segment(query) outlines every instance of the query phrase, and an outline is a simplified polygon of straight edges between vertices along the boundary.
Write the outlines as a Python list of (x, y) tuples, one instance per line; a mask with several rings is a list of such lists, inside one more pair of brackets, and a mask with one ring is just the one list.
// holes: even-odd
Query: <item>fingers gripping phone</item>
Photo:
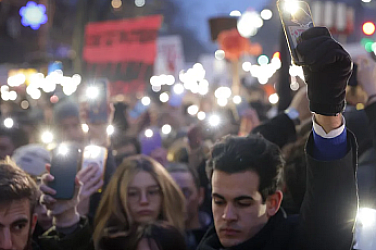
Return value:
[(50, 187), (56, 191), (56, 193), (53, 197), (59, 200), (69, 200), (74, 197), (75, 189), (75, 183), (76, 175), (81, 165), (82, 153), (81, 149), (76, 145), (72, 143), (62, 143), (52, 152), (52, 156), (50, 174), (54, 176), (54, 180), (49, 183), (49, 188)]
[[(104, 182), (104, 178), (106, 169), (106, 163), (108, 155), (108, 152), (106, 148), (93, 145), (90, 145), (85, 147), (83, 154), (82, 165), (82, 169), (89, 167), (89, 165), (94, 163), (98, 165), (100, 170), (99, 170), (102, 174), (102, 179)], [(99, 189), (98, 192), (102, 192), (102, 189)]]
[(290, 0), (278, 0), (277, 5), (281, 21), (288, 44), (293, 63), (297, 65), (304, 65), (304, 62), (296, 49), (297, 46), (300, 41), (300, 37), (303, 32), (312, 27), (314, 27), (314, 24), (311, 11), (309, 6), (307, 2), (302, 1)]

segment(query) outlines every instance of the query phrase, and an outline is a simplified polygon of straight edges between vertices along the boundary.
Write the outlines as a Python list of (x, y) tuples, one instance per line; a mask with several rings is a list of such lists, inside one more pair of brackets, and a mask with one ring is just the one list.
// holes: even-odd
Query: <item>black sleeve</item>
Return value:
[(365, 110), (366, 113), (369, 121), (369, 124), (371, 131), (372, 134), (371, 134), (373, 141), (373, 145), (376, 150), (376, 102), (366, 107)]
[(266, 139), (276, 144), (281, 148), (288, 143), (296, 140), (296, 134), (295, 125), (291, 119), (284, 113), (280, 113), (280, 114), (260, 125), (252, 130), (251, 134), (260, 134)]
[(92, 238), (92, 232), (87, 219), (82, 217), (80, 220), (79, 224), (76, 229), (72, 234), (66, 235), (58, 232), (55, 227), (53, 227), (42, 235), (39, 239), (40, 248), (44, 250), (66, 250), (70, 249), (81, 250), (94, 250)]
[(315, 160), (312, 156), (312, 149), (314, 144), (312, 133), (306, 145), (307, 171), (307, 187), (299, 218), (299, 225), (296, 232), (292, 249), (296, 250), (300, 249), (311, 250), (347, 250), (351, 249), (353, 237), (353, 229), (358, 206), (356, 179), (355, 175), (357, 166), (357, 145), (354, 135), (348, 131), (348, 145), (349, 151), (345, 157), (337, 161), (325, 162)]

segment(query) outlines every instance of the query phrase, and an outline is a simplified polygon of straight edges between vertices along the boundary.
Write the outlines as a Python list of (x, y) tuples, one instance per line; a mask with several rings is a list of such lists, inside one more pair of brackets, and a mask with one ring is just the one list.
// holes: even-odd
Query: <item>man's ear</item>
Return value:
[(34, 231), (37, 223), (37, 220), (38, 216), (35, 212), (33, 215), (32, 213), (31, 220), (30, 231), (32, 235)]
[(200, 187), (198, 190), (199, 200), (199, 205), (201, 206), (203, 204), (205, 196), (205, 191), (204, 187)]
[(273, 216), (277, 213), (280, 208), (283, 197), (283, 193), (279, 190), (278, 190), (273, 194), (268, 196), (267, 200), (266, 201), (266, 213), (268, 217), (269, 218)]

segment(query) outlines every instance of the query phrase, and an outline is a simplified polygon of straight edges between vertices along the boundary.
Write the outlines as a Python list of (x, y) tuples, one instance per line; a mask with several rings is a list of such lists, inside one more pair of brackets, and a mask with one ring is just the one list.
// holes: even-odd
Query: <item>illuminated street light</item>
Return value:
[(375, 24), (372, 22), (367, 22), (363, 24), (363, 30), (364, 34), (370, 36), (374, 34), (376, 29)]

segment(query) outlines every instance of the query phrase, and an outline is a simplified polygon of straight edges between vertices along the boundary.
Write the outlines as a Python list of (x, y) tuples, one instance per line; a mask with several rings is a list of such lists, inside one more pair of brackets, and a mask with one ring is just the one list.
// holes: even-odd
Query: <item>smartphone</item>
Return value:
[(141, 101), (142, 100), (138, 100), (136, 104), (133, 109), (129, 111), (129, 116), (134, 119), (137, 119), (148, 110), (149, 106), (143, 105)]
[(106, 148), (93, 145), (89, 145), (84, 148), (82, 163), (82, 165), (81, 169), (83, 169), (87, 168), (90, 164), (95, 163), (99, 166), (101, 172), (104, 173), (105, 171), (108, 152)]
[(109, 94), (108, 85), (108, 80), (105, 78), (98, 78), (88, 83), (87, 86), (86, 96), (88, 101), (88, 121), (93, 124), (101, 124), (108, 123), (109, 116), (108, 105), (108, 98)]
[(279, 14), (286, 38), (290, 52), (293, 63), (300, 66), (305, 64), (301, 57), (296, 49), (297, 46), (300, 41), (300, 37), (303, 32), (312, 27), (314, 27), (314, 24), (311, 11), (309, 6), (307, 2), (301, 1), (288, 1), (278, 0), (277, 5)]
[(82, 153), (81, 149), (75, 144), (71, 143), (61, 143), (52, 153), (51, 165), (50, 174), (55, 177), (53, 181), (49, 183), (49, 187), (50, 187), (56, 191), (56, 193), (53, 197), (58, 200), (69, 200), (73, 198), (75, 191), (75, 181), (76, 175), (79, 170), (81, 165)]

